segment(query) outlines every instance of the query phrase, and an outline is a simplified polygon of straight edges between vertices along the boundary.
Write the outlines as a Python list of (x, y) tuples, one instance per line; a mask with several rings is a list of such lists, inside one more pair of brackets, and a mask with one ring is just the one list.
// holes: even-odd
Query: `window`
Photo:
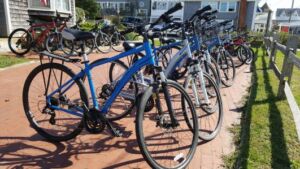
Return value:
[(122, 11), (126, 10), (130, 10), (130, 3), (128, 2), (100, 2), (100, 5), (102, 9), (113, 9), (117, 10), (119, 9), (120, 11), (124, 10)]
[(219, 11), (222, 12), (227, 12), (228, 4), (227, 2), (220, 2)]
[(31, 8), (46, 9), (50, 9), (50, 0), (40, 1), (42, 0), (29, 0), (28, 2), (28, 6)]
[(208, 5), (210, 5), (214, 11), (215, 8), (216, 9), (218, 9), (218, 2), (202, 1), (202, 3), (201, 4), (202, 8)]
[(236, 4), (238, 3), (234, 2), (228, 2), (228, 12), (235, 12), (236, 10)]
[(220, 2), (219, 9), (220, 12), (235, 12), (236, 10), (236, 2)]
[(28, 0), (28, 7), (31, 9), (41, 10), (56, 11), (56, 10), (62, 12), (70, 12), (71, 10), (71, 4), (70, 0)]
[(147, 9), (139, 9), (139, 16), (147, 16)]
[(152, 4), (152, 9), (155, 10), (167, 10), (167, 2), (154, 1)]
[(56, 0), (55, 4), (56, 10), (61, 11), (70, 11), (70, 5), (69, 0)]

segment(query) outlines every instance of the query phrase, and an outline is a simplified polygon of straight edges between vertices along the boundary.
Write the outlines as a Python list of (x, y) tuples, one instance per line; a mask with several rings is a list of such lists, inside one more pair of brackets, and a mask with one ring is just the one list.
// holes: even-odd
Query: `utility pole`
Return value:
[[(289, 32), (291, 27), (290, 21), (291, 23), (292, 14), (294, 6), (294, 0), (292, 0), (292, 4), (290, 12), (289, 21)], [(292, 33), (293, 35), (293, 30)]]

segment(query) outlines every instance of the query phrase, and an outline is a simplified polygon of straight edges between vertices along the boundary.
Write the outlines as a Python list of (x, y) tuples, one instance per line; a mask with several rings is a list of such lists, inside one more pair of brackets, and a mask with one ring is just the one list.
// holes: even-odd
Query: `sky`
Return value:
[[(275, 12), (277, 8), (291, 8), (292, 4), (292, 0), (262, 0), (259, 2), (259, 6), (261, 6), (266, 2), (267, 2), (271, 9)], [(300, 0), (294, 0), (294, 8), (300, 8)]]

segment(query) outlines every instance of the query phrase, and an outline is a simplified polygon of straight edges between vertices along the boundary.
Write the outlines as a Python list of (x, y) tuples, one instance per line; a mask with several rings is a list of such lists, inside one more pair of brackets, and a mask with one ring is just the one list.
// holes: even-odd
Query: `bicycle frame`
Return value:
[[(125, 52), (119, 54), (110, 58), (108, 58), (96, 64), (91, 65), (87, 63), (89, 62), (84, 63), (85, 67), (82, 71), (75, 75), (74, 77), (63, 84), (57, 89), (48, 95), (47, 95), (46, 99), (51, 108), (75, 115), (80, 116), (82, 116), (82, 114), (75, 113), (59, 107), (51, 105), (50, 103), (50, 99), (53, 95), (57, 93), (57, 92), (64, 93), (74, 84), (76, 79), (80, 79), (86, 75), (88, 79), (89, 87), (91, 94), (93, 102), (93, 107), (97, 109), (102, 113), (107, 113), (111, 105), (123, 88), (133, 75), (146, 65), (153, 65), (155, 64), (154, 59), (152, 55), (152, 50), (149, 42), (147, 41), (142, 45)], [(143, 51), (147, 52), (146, 53), (146, 56), (143, 57), (136, 62), (130, 67), (129, 68), (122, 77), (116, 84), (112, 94), (111, 95), (102, 107), (99, 107), (99, 102), (98, 104), (94, 85), (92, 79), (91, 74), (91, 70), (96, 67), (128, 56), (133, 54), (137, 54)], [(83, 110), (79, 110), (82, 111), (83, 114)], [(85, 55), (84, 58), (86, 57)]]
[[(38, 44), (43, 43), (43, 40), (44, 42), (46, 36), (51, 30), (52, 29), (56, 27), (56, 25), (54, 21), (49, 23), (44, 23), (31, 25), (31, 26), (28, 30), (30, 33), (31, 31), (32, 38), (35, 39), (36, 39), (37, 43)], [(45, 27), (46, 29), (42, 31), (41, 35), (37, 37), (36, 36), (35, 38), (36, 34), (35, 28), (39, 28), (41, 27)]]

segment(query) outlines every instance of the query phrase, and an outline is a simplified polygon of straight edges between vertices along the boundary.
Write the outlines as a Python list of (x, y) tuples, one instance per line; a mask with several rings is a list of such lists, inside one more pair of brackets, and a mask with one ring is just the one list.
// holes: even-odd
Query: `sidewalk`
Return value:
[[(51, 143), (46, 141), (32, 129), (31, 129), (23, 111), (22, 98), (22, 91), (24, 82), (28, 74), (38, 63), (32, 64), (5, 70), (0, 72), (0, 114), (2, 118), (0, 125), (0, 168), (52, 168), (56, 167), (63, 168), (137, 168), (149, 168), (139, 151), (135, 137), (133, 117), (126, 118), (118, 122), (127, 131), (133, 134), (128, 138), (111, 138), (111, 136), (105, 133), (101, 134), (93, 135), (83, 131), (76, 139), (60, 143)], [(205, 143), (200, 143), (195, 156), (189, 167), (193, 169), (203, 168), (208, 169), (222, 168), (222, 156), (230, 153), (234, 150), (234, 146), (232, 142), (232, 136), (228, 129), (233, 124), (238, 123), (241, 115), (240, 109), (242, 97), (247, 93), (246, 89), (250, 86), (251, 73), (249, 73), (249, 66), (245, 66), (237, 70), (236, 84), (229, 88), (222, 88), (222, 93), (224, 112), (224, 119), (221, 131), (217, 138), (212, 141)]]
[(5, 53), (10, 51), (8, 44), (8, 41), (7, 40), (9, 39), (5, 38), (0, 38), (0, 53)]

